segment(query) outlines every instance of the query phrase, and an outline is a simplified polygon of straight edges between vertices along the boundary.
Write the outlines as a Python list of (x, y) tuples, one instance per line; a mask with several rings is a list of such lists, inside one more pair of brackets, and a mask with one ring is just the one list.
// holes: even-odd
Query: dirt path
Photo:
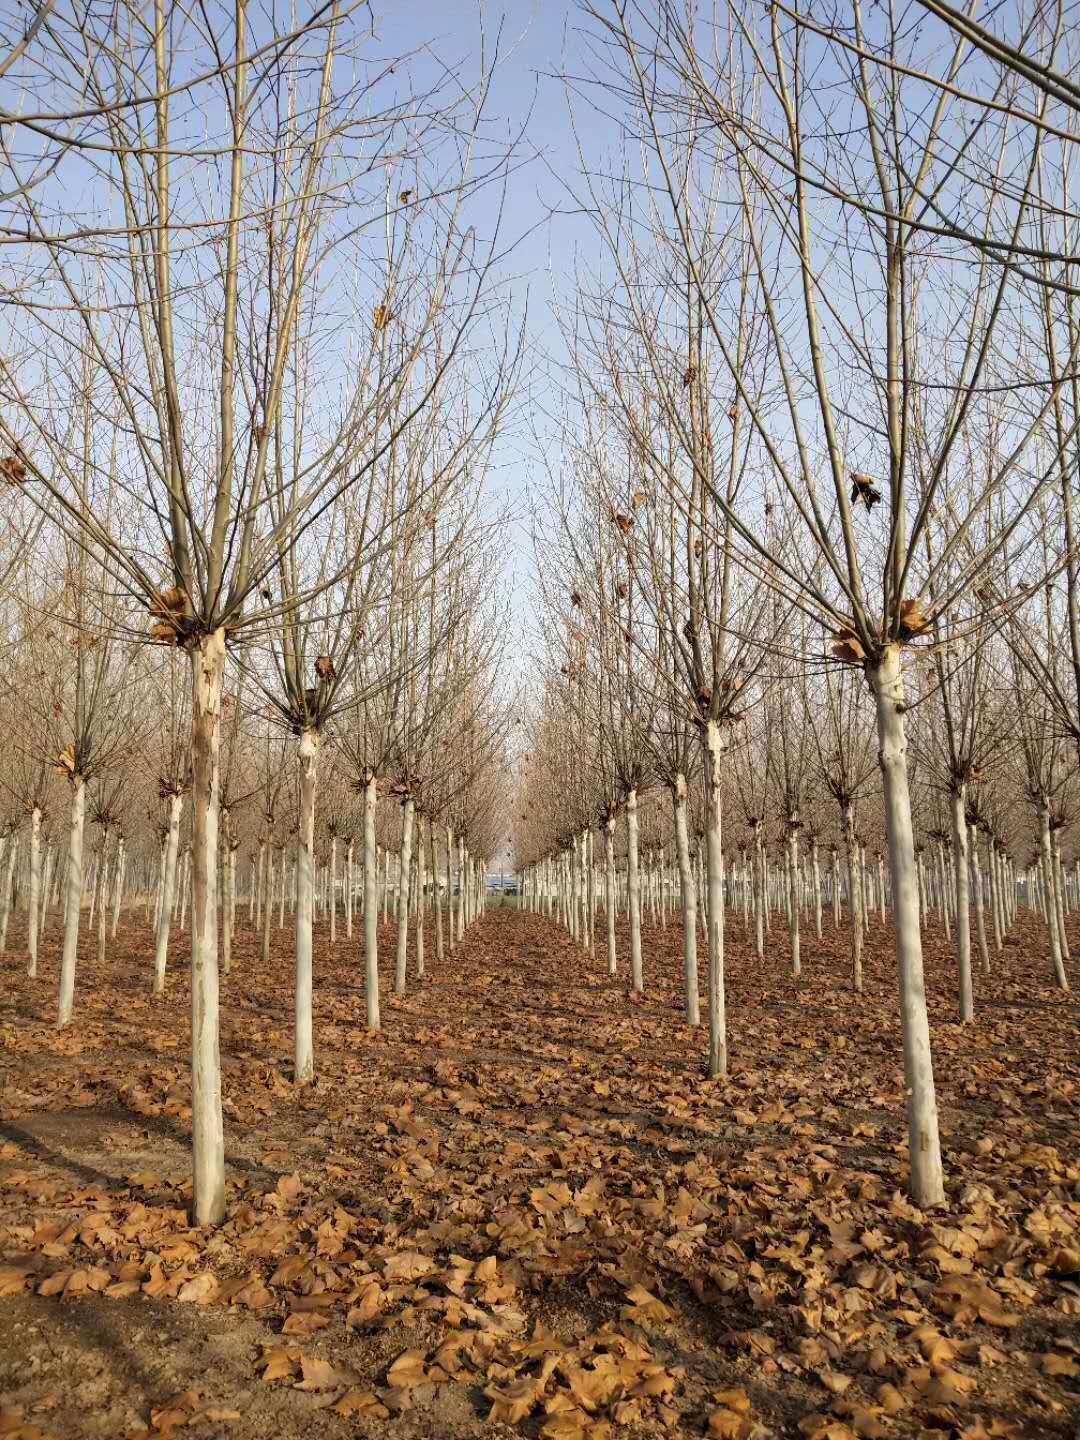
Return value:
[(364, 1032), (359, 947), (316, 930), (316, 1086), (297, 1092), (290, 1081), (291, 930), (275, 930), (270, 968), (263, 974), (252, 935), (241, 931), (222, 1000), (230, 1222), (217, 1234), (188, 1227), (187, 942), (176, 954), (165, 1001), (150, 997), (151, 936), (140, 923), (126, 924), (104, 967), (81, 960), (74, 1027), (53, 1031), (57, 937), (47, 937), (38, 981), (25, 979), (18, 933), (8, 954), (0, 1019), (0, 1435), (117, 1436), (188, 1430), (192, 1435), (270, 1436), (543, 1434), (551, 1440), (625, 1433), (752, 1436), (1073, 1435), (1077, 1424), (1080, 1194), (1077, 1005), (1048, 986), (1037, 933), (1025, 923), (989, 977), (977, 977), (977, 1023), (954, 1025), (952, 966), (931, 939), (928, 966), (952, 1208), (924, 1217), (903, 1200), (903, 1109), (894, 982), (886, 932), (870, 938), (865, 999), (852, 1003), (843, 934), (803, 940), (804, 980), (792, 982), (777, 931), (761, 966), (736, 923), (729, 932), (728, 977), (733, 1076), (724, 1084), (701, 1080), (702, 1037), (681, 1024), (678, 928), (645, 932), (647, 997), (639, 1003), (547, 920), (492, 910), (440, 967), (428, 937), (429, 974), (402, 1002), (383, 992), (384, 1032)]

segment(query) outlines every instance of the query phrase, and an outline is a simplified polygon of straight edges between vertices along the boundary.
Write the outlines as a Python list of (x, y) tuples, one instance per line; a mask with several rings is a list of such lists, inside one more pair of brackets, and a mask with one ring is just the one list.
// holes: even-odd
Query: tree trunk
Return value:
[(1059, 989), (1066, 992), (1070, 988), (1065, 971), (1058, 929), (1057, 907), (1054, 893), (1056, 886), (1054, 871), (1049, 807), (1044, 797), (1040, 799), (1039, 808), (1041, 851), (1044, 885), (1046, 889), (1046, 914), (1049, 937), (1051, 970)]
[(696, 908), (696, 893), (689, 851), (686, 811), (687, 807), (687, 790), (685, 778), (681, 773), (676, 776), (673, 794), (676, 848), (680, 875), (683, 919), (684, 972), (686, 1019), (689, 1026), (696, 1027), (700, 1024), (699, 991), (697, 963)]
[(815, 837), (811, 843), (811, 870), (813, 893), (815, 928), (815, 935), (819, 941), (822, 937), (822, 909), (821, 876), (819, 861), (818, 843)]
[(424, 932), (426, 891), (424, 835), (425, 821), (421, 814), (417, 823), (418, 828), (416, 862), (416, 905), (415, 909), (416, 929), (416, 972), (419, 979), (425, 975), (425, 937)]
[(641, 944), (641, 916), (638, 836), (638, 806), (636, 789), (630, 788), (626, 798), (626, 821), (628, 860), (628, 899), (631, 960), (631, 981), (633, 992), (643, 993), (643, 968)]
[(225, 656), (225, 630), (221, 628), (202, 638), (191, 653), (193, 676), (192, 740), (193, 791), (191, 1002), (192, 1046), (193, 1215), (196, 1225), (217, 1225), (225, 1218), (225, 1177), (219, 1027), (219, 993), (216, 885), (219, 799), (218, 776), (221, 701)]
[(381, 1029), (378, 958), (378, 885), (376, 831), (377, 789), (375, 775), (368, 775), (364, 791), (364, 909), (366, 1017), (368, 1031), (375, 1031)]
[[(73, 787), (70, 823), (67, 880), (67, 904), (61, 969), (57, 1028), (61, 1028), (72, 1022), (76, 961), (83, 886), (83, 847), (86, 789), (81, 777), (76, 775), (71, 781)], [(9, 858), (7, 887), (9, 893), (11, 879)]]
[(976, 931), (983, 973), (990, 974), (990, 961), (986, 930), (984, 906), (984, 891), (978, 841), (978, 832), (973, 826), (970, 833), (970, 855), (976, 923)]
[(973, 984), (971, 964), (969, 874), (969, 866), (965, 787), (961, 785), (950, 792), (955, 906), (955, 932), (959, 995), (959, 1017), (962, 1023), (973, 1019)]
[(113, 891), (113, 909), (111, 925), (111, 938), (115, 938), (117, 934), (119, 918), (122, 901), (122, 893), (125, 880), (126, 854), (124, 838), (122, 834), (118, 840), (116, 868)]
[(849, 803), (842, 808), (843, 826), (847, 857), (849, 894), (848, 898), (851, 941), (851, 961), (853, 990), (860, 995), (863, 990), (863, 975), (862, 958), (863, 936), (861, 873), (853, 814)]
[(605, 849), (605, 899), (608, 972), (610, 976), (615, 976), (617, 972), (616, 941), (615, 929), (616, 917), (616, 877), (614, 851), (614, 818), (608, 816), (604, 823)]
[(42, 814), (40, 806), (34, 804), (31, 815), (28, 936), (28, 948), (29, 958), (28, 973), (30, 977), (36, 977), (38, 956), (39, 915), (41, 873), (41, 853), (40, 838)]
[(877, 666), (868, 671), (876, 702), (880, 765), (882, 769), (900, 997), (908, 1119), (911, 1191), (921, 1209), (944, 1203), (944, 1190), (937, 1107), (925, 991), (905, 733), (905, 696), (899, 647), (888, 646)]
[(169, 800), (169, 827), (165, 853), (156, 943), (153, 992), (159, 996), (164, 993), (167, 955), (176, 879), (180, 826), (182, 806), (182, 794), (173, 794)]
[(443, 925), (443, 915), (441, 893), (441, 878), (438, 863), (437, 828), (433, 818), (429, 825), (429, 850), (432, 880), (432, 899), (434, 919), (436, 954), (437, 961), (442, 964), (445, 954), (445, 945)]
[(314, 834), (319, 744), (319, 733), (313, 729), (304, 729), (301, 734), (298, 751), (299, 765), (299, 825), (297, 841), (297, 894), (295, 910), (295, 1018), (294, 1079), (297, 1084), (305, 1084), (314, 1079), (313, 1032), (313, 961), (312, 957), (314, 881)]
[(709, 720), (704, 730), (706, 867), (707, 875), (708, 976), (708, 1008), (709, 1038), (707, 1073), (711, 1079), (726, 1076), (728, 1067), (724, 965), (724, 860), (722, 847), (721, 762), (723, 747), (721, 732), (715, 721)]
[(789, 884), (789, 930), (792, 971), (793, 976), (798, 978), (801, 974), (800, 913), (799, 895), (800, 877), (797, 830), (793, 829), (790, 834), (788, 844)]
[(402, 842), (399, 863), (399, 899), (397, 920), (398, 924), (395, 965), (395, 994), (405, 995), (407, 974), (407, 943), (408, 937), (410, 888), (412, 868), (412, 844), (415, 809), (415, 801), (410, 795), (403, 806), (402, 825)]
[[(0, 952), (6, 951), (8, 926), (9, 922), (15, 863), (18, 845), (18, 836), (13, 832), (8, 840), (8, 857), (3, 894), (0, 898)], [(81, 898), (81, 874), (80, 876), (80, 900)]]

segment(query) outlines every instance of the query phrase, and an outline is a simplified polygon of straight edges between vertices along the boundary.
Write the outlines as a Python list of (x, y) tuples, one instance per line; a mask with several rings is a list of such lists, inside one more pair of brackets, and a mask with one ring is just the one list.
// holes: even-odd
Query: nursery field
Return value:
[(232, 974), (223, 980), (221, 1040), (229, 1214), (222, 1228), (191, 1228), (188, 937), (179, 936), (163, 1001), (151, 996), (152, 938), (139, 918), (123, 921), (105, 964), (80, 955), (74, 1024), (54, 1030), (59, 936), (43, 939), (37, 980), (25, 977), (24, 936), (11, 928), (0, 1018), (0, 1436), (207, 1436), (578, 1437), (697, 1435), (736, 1437), (1074, 1437), (1080, 1424), (1080, 1070), (1076, 999), (1052, 985), (1042, 932), (1023, 910), (991, 975), (976, 974), (976, 1020), (956, 1024), (954, 964), (939, 935), (927, 933), (927, 974), (947, 1182), (947, 1207), (923, 1214), (905, 1198), (906, 1134), (892, 930), (875, 924), (866, 945), (864, 996), (850, 994), (846, 934), (804, 935), (802, 979), (792, 980), (779, 934), (758, 962), (737, 920), (728, 925), (727, 988), (731, 1073), (726, 1082), (702, 1079), (702, 1039), (682, 1023), (680, 927), (644, 930), (646, 995), (638, 1000), (549, 920), (493, 906), (442, 964), (434, 958), (403, 1000), (384, 993), (382, 1032), (365, 1031), (360, 943), (315, 930), (315, 1084), (292, 1084), (293, 931), (277, 928), (265, 972), (248, 929), (235, 936)]

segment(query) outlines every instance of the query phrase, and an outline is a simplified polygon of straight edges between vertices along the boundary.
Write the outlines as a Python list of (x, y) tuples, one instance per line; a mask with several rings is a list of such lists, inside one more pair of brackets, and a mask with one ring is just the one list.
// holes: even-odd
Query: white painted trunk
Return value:
[(426, 901), (425, 848), (425, 819), (421, 814), (417, 823), (418, 831), (416, 861), (416, 907), (415, 911), (416, 927), (416, 972), (418, 977), (423, 977), (425, 973), (425, 939), (424, 928)]
[(35, 804), (31, 813), (30, 840), (29, 910), (28, 919), (28, 952), (29, 956), (28, 973), (30, 977), (35, 977), (37, 973), (41, 871), (41, 849), (40, 840), (42, 813), (40, 807)]
[(697, 902), (696, 891), (689, 851), (687, 820), (687, 790), (685, 776), (678, 774), (673, 789), (673, 802), (677, 859), (680, 875), (683, 927), (685, 1002), (686, 1021), (693, 1028), (700, 1024), (699, 988), (697, 964), (696, 908)]
[(938, 1118), (924, 980), (907, 758), (904, 687), (899, 647), (890, 646), (869, 676), (876, 700), (880, 766), (882, 771), (899, 982), (908, 1121), (911, 1190), (916, 1203), (924, 1209), (945, 1201)]
[(1044, 798), (1039, 806), (1041, 853), (1044, 885), (1046, 889), (1046, 914), (1049, 938), (1051, 969), (1055, 982), (1061, 991), (1068, 991), (1070, 987), (1067, 979), (1059, 937), (1057, 908), (1054, 897), (1055, 884), (1049, 807)]
[(971, 958), (969, 876), (969, 863), (965, 787), (961, 785), (949, 793), (952, 830), (954, 891), (955, 901), (955, 937), (959, 999), (959, 1017), (962, 1023), (972, 1020), (974, 1015)]
[(707, 1070), (708, 1078), (719, 1078), (727, 1075), (728, 1061), (724, 964), (724, 861), (722, 845), (721, 772), (723, 745), (719, 726), (711, 719), (704, 729), (705, 835), (706, 849), (708, 952), (708, 1013), (709, 1039)]
[(177, 870), (180, 825), (183, 800), (179, 793), (169, 798), (169, 825), (165, 851), (156, 941), (153, 992), (159, 995), (164, 993), (167, 957)]
[(614, 851), (614, 818), (607, 817), (604, 826), (605, 848), (605, 900), (608, 971), (610, 976), (615, 976), (617, 972), (616, 941), (615, 929), (616, 919), (616, 877)]
[(625, 807), (628, 857), (628, 899), (630, 942), (631, 980), (633, 992), (643, 993), (643, 967), (641, 943), (641, 907), (639, 861), (639, 833), (637, 792), (632, 787), (627, 794)]
[(789, 881), (789, 933), (792, 973), (797, 979), (801, 974), (800, 899), (799, 893), (800, 877), (797, 830), (790, 833), (788, 845)]
[(412, 849), (415, 808), (415, 801), (410, 795), (405, 802), (402, 813), (402, 841), (399, 862), (399, 882), (398, 927), (396, 941), (395, 972), (395, 994), (405, 995), (407, 976), (407, 948), (410, 907), (410, 887), (412, 872)]
[[(72, 1021), (76, 962), (83, 887), (83, 846), (86, 794), (86, 788), (81, 777), (76, 775), (72, 779), (72, 791), (67, 874), (67, 904), (61, 968), (57, 1028), (65, 1026)], [(9, 861), (8, 886), (10, 891), (10, 865)]]
[(299, 826), (297, 840), (297, 895), (295, 911), (295, 1006), (294, 1079), (297, 1084), (306, 1084), (314, 1078), (313, 1031), (313, 961), (314, 837), (319, 739), (318, 731), (307, 729), (301, 732), (298, 750), (299, 772)]
[(124, 838), (120, 835), (118, 843), (116, 871), (113, 892), (113, 911), (111, 925), (111, 938), (115, 938), (117, 933), (122, 899), (122, 894), (125, 881), (126, 855)]
[(219, 1024), (219, 990), (216, 893), (219, 807), (218, 766), (222, 685), (225, 659), (225, 630), (221, 628), (202, 638), (191, 652), (193, 683), (192, 732), (193, 799), (191, 995), (193, 1180), (193, 1219), (198, 1226), (222, 1223), (226, 1209)]
[(369, 1031), (379, 1030), (381, 1026), (378, 957), (378, 862), (376, 840), (376, 821), (377, 793), (376, 778), (372, 775), (366, 780), (364, 792), (364, 921), (366, 1022)]
[[(5, 875), (3, 895), (0, 899), (0, 952), (6, 951), (7, 935), (10, 913), (13, 884), (14, 869), (18, 846), (18, 835), (12, 834), (8, 841), (8, 857)], [(80, 882), (80, 899), (81, 897), (81, 880)]]

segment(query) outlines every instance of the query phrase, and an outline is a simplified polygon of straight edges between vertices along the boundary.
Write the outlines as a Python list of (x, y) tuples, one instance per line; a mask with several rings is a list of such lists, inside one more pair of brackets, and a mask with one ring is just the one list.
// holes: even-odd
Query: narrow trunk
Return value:
[(402, 829), (402, 843), (399, 861), (399, 883), (398, 924), (395, 967), (395, 994), (401, 995), (405, 994), (407, 974), (407, 942), (408, 938), (410, 887), (412, 867), (412, 840), (415, 811), (415, 801), (410, 795), (406, 800), (403, 808)]
[(192, 1058), (193, 1214), (197, 1225), (217, 1225), (225, 1218), (225, 1177), (219, 1029), (219, 985), (217, 944), (216, 877), (218, 838), (218, 764), (222, 683), (225, 657), (225, 629), (219, 629), (202, 638), (191, 654), (193, 673), (192, 748), (193, 798), (191, 1000)]
[(705, 728), (705, 828), (707, 884), (708, 962), (708, 1005), (709, 1039), (707, 1074), (711, 1079), (726, 1076), (728, 1067), (724, 970), (723, 852), (722, 845), (721, 778), (722, 739), (718, 725), (710, 719)]
[(368, 1031), (380, 1030), (381, 1026), (379, 994), (378, 947), (378, 887), (376, 829), (377, 789), (375, 775), (368, 775), (364, 790), (364, 909), (366, 1018)]
[(955, 905), (955, 931), (959, 997), (959, 1017), (962, 1022), (970, 1021), (974, 1015), (970, 936), (969, 866), (965, 787), (961, 784), (950, 793)]
[(35, 977), (37, 973), (41, 868), (41, 853), (40, 838), (42, 814), (40, 806), (34, 804), (31, 815), (28, 938), (28, 948), (29, 958), (28, 973), (30, 977)]
[(798, 847), (798, 834), (796, 829), (791, 830), (788, 845), (789, 869), (789, 930), (792, 973), (797, 979), (801, 974), (800, 913), (799, 894), (800, 877)]
[(697, 966), (696, 893), (689, 851), (686, 811), (687, 807), (687, 790), (685, 778), (681, 773), (676, 776), (673, 792), (673, 799), (677, 858), (680, 874), (683, 921), (684, 972), (686, 1019), (689, 1026), (696, 1027), (700, 1024), (699, 989)]
[(976, 931), (983, 973), (990, 974), (990, 961), (986, 930), (984, 906), (984, 891), (977, 832), (973, 826), (970, 835), (970, 855), (976, 923)]
[(299, 826), (297, 840), (297, 893), (295, 911), (295, 1016), (294, 1079), (297, 1084), (305, 1084), (314, 1079), (313, 1033), (313, 952), (314, 840), (319, 734), (315, 729), (306, 729), (301, 733), (298, 751), (299, 767)]
[[(71, 1023), (73, 1011), (75, 972), (83, 886), (83, 845), (86, 791), (82, 778), (76, 775), (71, 778), (73, 789), (71, 807), (66, 894), (65, 928), (61, 967), (57, 1029)], [(7, 889), (9, 893), (11, 880), (9, 859)], [(14, 839), (8, 843), (14, 848)]]
[(1043, 798), (1039, 806), (1041, 849), (1044, 885), (1046, 889), (1046, 914), (1049, 937), (1051, 970), (1058, 988), (1064, 991), (1069, 990), (1059, 938), (1057, 909), (1054, 894), (1055, 884), (1049, 806)]
[(416, 862), (416, 904), (415, 909), (416, 931), (416, 972), (419, 979), (425, 975), (425, 937), (424, 930), (426, 890), (424, 835), (425, 825), (424, 816), (419, 816), (417, 824), (418, 832)]
[(861, 870), (858, 854), (858, 846), (851, 807), (849, 803), (843, 807), (843, 826), (847, 857), (849, 894), (848, 898), (851, 947), (852, 982), (855, 993), (861, 994), (863, 990), (863, 976), (862, 957), (863, 935), (861, 883)]
[(153, 992), (159, 996), (164, 992), (167, 956), (176, 879), (182, 799), (181, 794), (173, 794), (169, 800), (169, 825), (163, 871), (156, 943)]
[(616, 941), (615, 929), (616, 919), (616, 876), (614, 852), (614, 818), (609, 816), (605, 821), (604, 827), (605, 845), (605, 899), (608, 972), (610, 976), (615, 976), (617, 972)]
[(111, 938), (116, 938), (122, 899), (122, 895), (125, 879), (126, 857), (125, 842), (122, 834), (118, 841), (116, 870), (113, 891), (113, 909), (111, 925)]
[(880, 765), (882, 769), (900, 997), (908, 1119), (911, 1191), (921, 1209), (944, 1203), (944, 1189), (937, 1108), (925, 991), (905, 733), (905, 696), (899, 647), (889, 646), (878, 664), (869, 674), (876, 701)]
[(628, 863), (628, 899), (631, 958), (631, 981), (633, 992), (643, 993), (643, 968), (641, 944), (641, 908), (638, 842), (638, 814), (636, 789), (630, 788), (626, 798), (626, 820)]
[[(8, 855), (3, 894), (0, 898), (0, 952), (6, 951), (7, 935), (10, 913), (14, 874), (14, 868), (18, 844), (18, 837), (13, 832), (8, 841)], [(80, 902), (81, 900), (81, 872), (80, 874)]]

